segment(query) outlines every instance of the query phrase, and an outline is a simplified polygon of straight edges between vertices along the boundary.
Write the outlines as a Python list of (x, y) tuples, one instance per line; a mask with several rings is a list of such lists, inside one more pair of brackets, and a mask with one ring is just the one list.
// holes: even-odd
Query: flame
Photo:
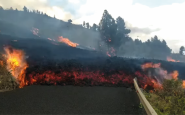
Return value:
[[(165, 79), (173, 79), (178, 80), (179, 72), (176, 70), (171, 73), (168, 74), (166, 70), (161, 71), (164, 73), (163, 76)], [(161, 70), (160, 66), (161, 64), (160, 63), (156, 64), (150, 63), (146, 63), (141, 66), (143, 70), (147, 69), (148, 68), (160, 68)], [(156, 88), (162, 88), (161, 83), (155, 81), (154, 79), (148, 78), (149, 79), (150, 79), (153, 84), (153, 87)], [(182, 86), (185, 90), (185, 80), (183, 80), (183, 82)], [(148, 85), (147, 83), (144, 87), (144, 90)]]
[(39, 37), (41, 37), (37, 34), (39, 34), (39, 29), (38, 28), (34, 28), (33, 26), (32, 30), (31, 30), (33, 34)]
[(76, 47), (80, 44), (76, 43), (75, 43), (71, 41), (67, 38), (63, 38), (61, 35), (58, 40), (60, 42), (62, 42), (72, 47)]
[(151, 63), (146, 63), (142, 65), (141, 64), (141, 68), (144, 70), (150, 68), (158, 68), (162, 65), (159, 63), (155, 64)]
[(173, 79), (178, 80), (178, 74), (179, 76), (178, 70), (177, 72), (176, 70), (172, 72), (171, 75)]
[(47, 39), (52, 41), (52, 39), (50, 38)]
[(110, 49), (111, 50), (106, 52), (106, 53), (109, 57), (117, 55), (115, 54), (115, 50), (112, 46)]
[(182, 85), (185, 90), (185, 80), (183, 80), (183, 84)]
[(21, 88), (26, 84), (25, 81), (25, 71), (28, 66), (28, 65), (25, 60), (25, 55), (23, 51), (22, 50), (14, 49), (10, 47), (5, 47), (4, 49), (6, 53), (6, 58), (7, 68), (11, 73), (15, 79), (16, 79), (19, 84), (20, 89)]
[(107, 50), (107, 54), (110, 58), (111, 56)]
[(156, 88), (162, 88), (162, 85), (159, 83), (152, 79), (151, 82), (153, 83), (153, 87)]
[(0, 65), (3, 66), (4, 65), (2, 60), (0, 60)]
[(176, 62), (181, 62), (179, 60), (175, 60), (170, 57), (167, 57), (167, 61)]
[(55, 45), (60, 45), (56, 43), (54, 39), (48, 38), (47, 39), (51, 41), (51, 43)]

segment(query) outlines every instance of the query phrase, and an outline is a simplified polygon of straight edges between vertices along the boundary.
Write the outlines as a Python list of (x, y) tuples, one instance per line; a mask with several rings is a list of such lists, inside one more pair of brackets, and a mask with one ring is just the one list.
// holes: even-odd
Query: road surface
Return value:
[(0, 92), (0, 114), (92, 114), (90, 115), (99, 114), (117, 114), (137, 115), (141, 114), (142, 115), (146, 115), (144, 109), (139, 108), (139, 99), (135, 91), (131, 91), (123, 87), (110, 87), (98, 86), (90, 87), (70, 86), (29, 86), (22, 89), (17, 89), (12, 91), (4, 92)]

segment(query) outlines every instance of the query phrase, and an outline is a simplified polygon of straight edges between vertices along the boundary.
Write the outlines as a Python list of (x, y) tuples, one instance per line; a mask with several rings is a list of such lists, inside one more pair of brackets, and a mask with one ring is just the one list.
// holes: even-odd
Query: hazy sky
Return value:
[(100, 20), (104, 10), (107, 9), (110, 14), (115, 18), (121, 16), (126, 21), (127, 27), (132, 30), (130, 36), (136, 39), (138, 35), (140, 39), (144, 41), (152, 36), (157, 35), (161, 39), (165, 39), (170, 47), (176, 52), (178, 51), (180, 46), (183, 45), (185, 46), (185, 33), (184, 35), (185, 27), (185, 13), (184, 15), (185, 7), (185, 0), (0, 0), (0, 5), (4, 7), (4, 8), (8, 8), (12, 6), (14, 8), (22, 9), (24, 5), (31, 9), (37, 9), (45, 12), (51, 16), (55, 16), (60, 19), (65, 20), (65, 21), (71, 18), (74, 22), (72, 23), (81, 24), (85, 21), (88, 22), (92, 25), (94, 23), (98, 24)]

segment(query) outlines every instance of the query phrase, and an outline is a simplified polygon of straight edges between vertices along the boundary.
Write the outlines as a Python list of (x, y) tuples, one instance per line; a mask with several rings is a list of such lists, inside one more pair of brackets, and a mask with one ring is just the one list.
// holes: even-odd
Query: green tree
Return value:
[(10, 6), (10, 10), (13, 10), (12, 6), (11, 8)]
[(2, 6), (0, 6), (0, 10), (4, 10)]
[(72, 21), (71, 18), (70, 20), (69, 18), (68, 23), (70, 23), (71, 25)]
[(120, 46), (120, 45), (125, 43), (129, 40), (129, 36), (127, 35), (132, 31), (128, 29), (126, 29), (126, 26), (123, 18), (119, 17), (116, 19), (117, 27), (116, 39), (115, 48), (117, 48), (117, 50)]
[(181, 46), (179, 52), (180, 55), (183, 55), (183, 51), (185, 51), (185, 47), (183, 46)]
[(150, 53), (148, 54), (149, 58), (163, 59), (167, 59), (165, 58), (171, 54), (171, 50), (167, 45), (165, 40), (160, 41), (156, 35), (155, 36), (146, 42), (144, 43), (148, 44), (145, 46), (151, 51), (147, 53)]
[(89, 23), (86, 23), (86, 28), (89, 29), (90, 27)]
[(28, 12), (28, 10), (26, 6), (24, 6), (23, 9), (24, 12)]
[(83, 22), (83, 25), (81, 26), (85, 27), (86, 24), (84, 20)]
[(99, 30), (101, 35), (101, 39), (106, 43), (108, 47), (108, 52), (112, 47), (116, 46), (114, 44), (116, 39), (117, 25), (115, 21), (112, 17), (108, 12), (107, 10), (104, 10), (104, 12), (101, 20), (99, 24)]
[(93, 24), (92, 29), (93, 31), (97, 31), (97, 25), (95, 24)]

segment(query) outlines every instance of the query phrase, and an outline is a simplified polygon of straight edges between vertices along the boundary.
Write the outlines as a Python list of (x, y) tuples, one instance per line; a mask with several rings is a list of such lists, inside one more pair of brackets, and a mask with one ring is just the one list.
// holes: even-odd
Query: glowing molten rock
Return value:
[(25, 55), (23, 51), (22, 50), (14, 49), (10, 47), (5, 47), (4, 49), (6, 53), (6, 58), (7, 68), (11, 73), (15, 79), (16, 79), (19, 84), (20, 89), (21, 88), (25, 85), (26, 85), (25, 76), (25, 71), (28, 66), (28, 65), (25, 60)]

